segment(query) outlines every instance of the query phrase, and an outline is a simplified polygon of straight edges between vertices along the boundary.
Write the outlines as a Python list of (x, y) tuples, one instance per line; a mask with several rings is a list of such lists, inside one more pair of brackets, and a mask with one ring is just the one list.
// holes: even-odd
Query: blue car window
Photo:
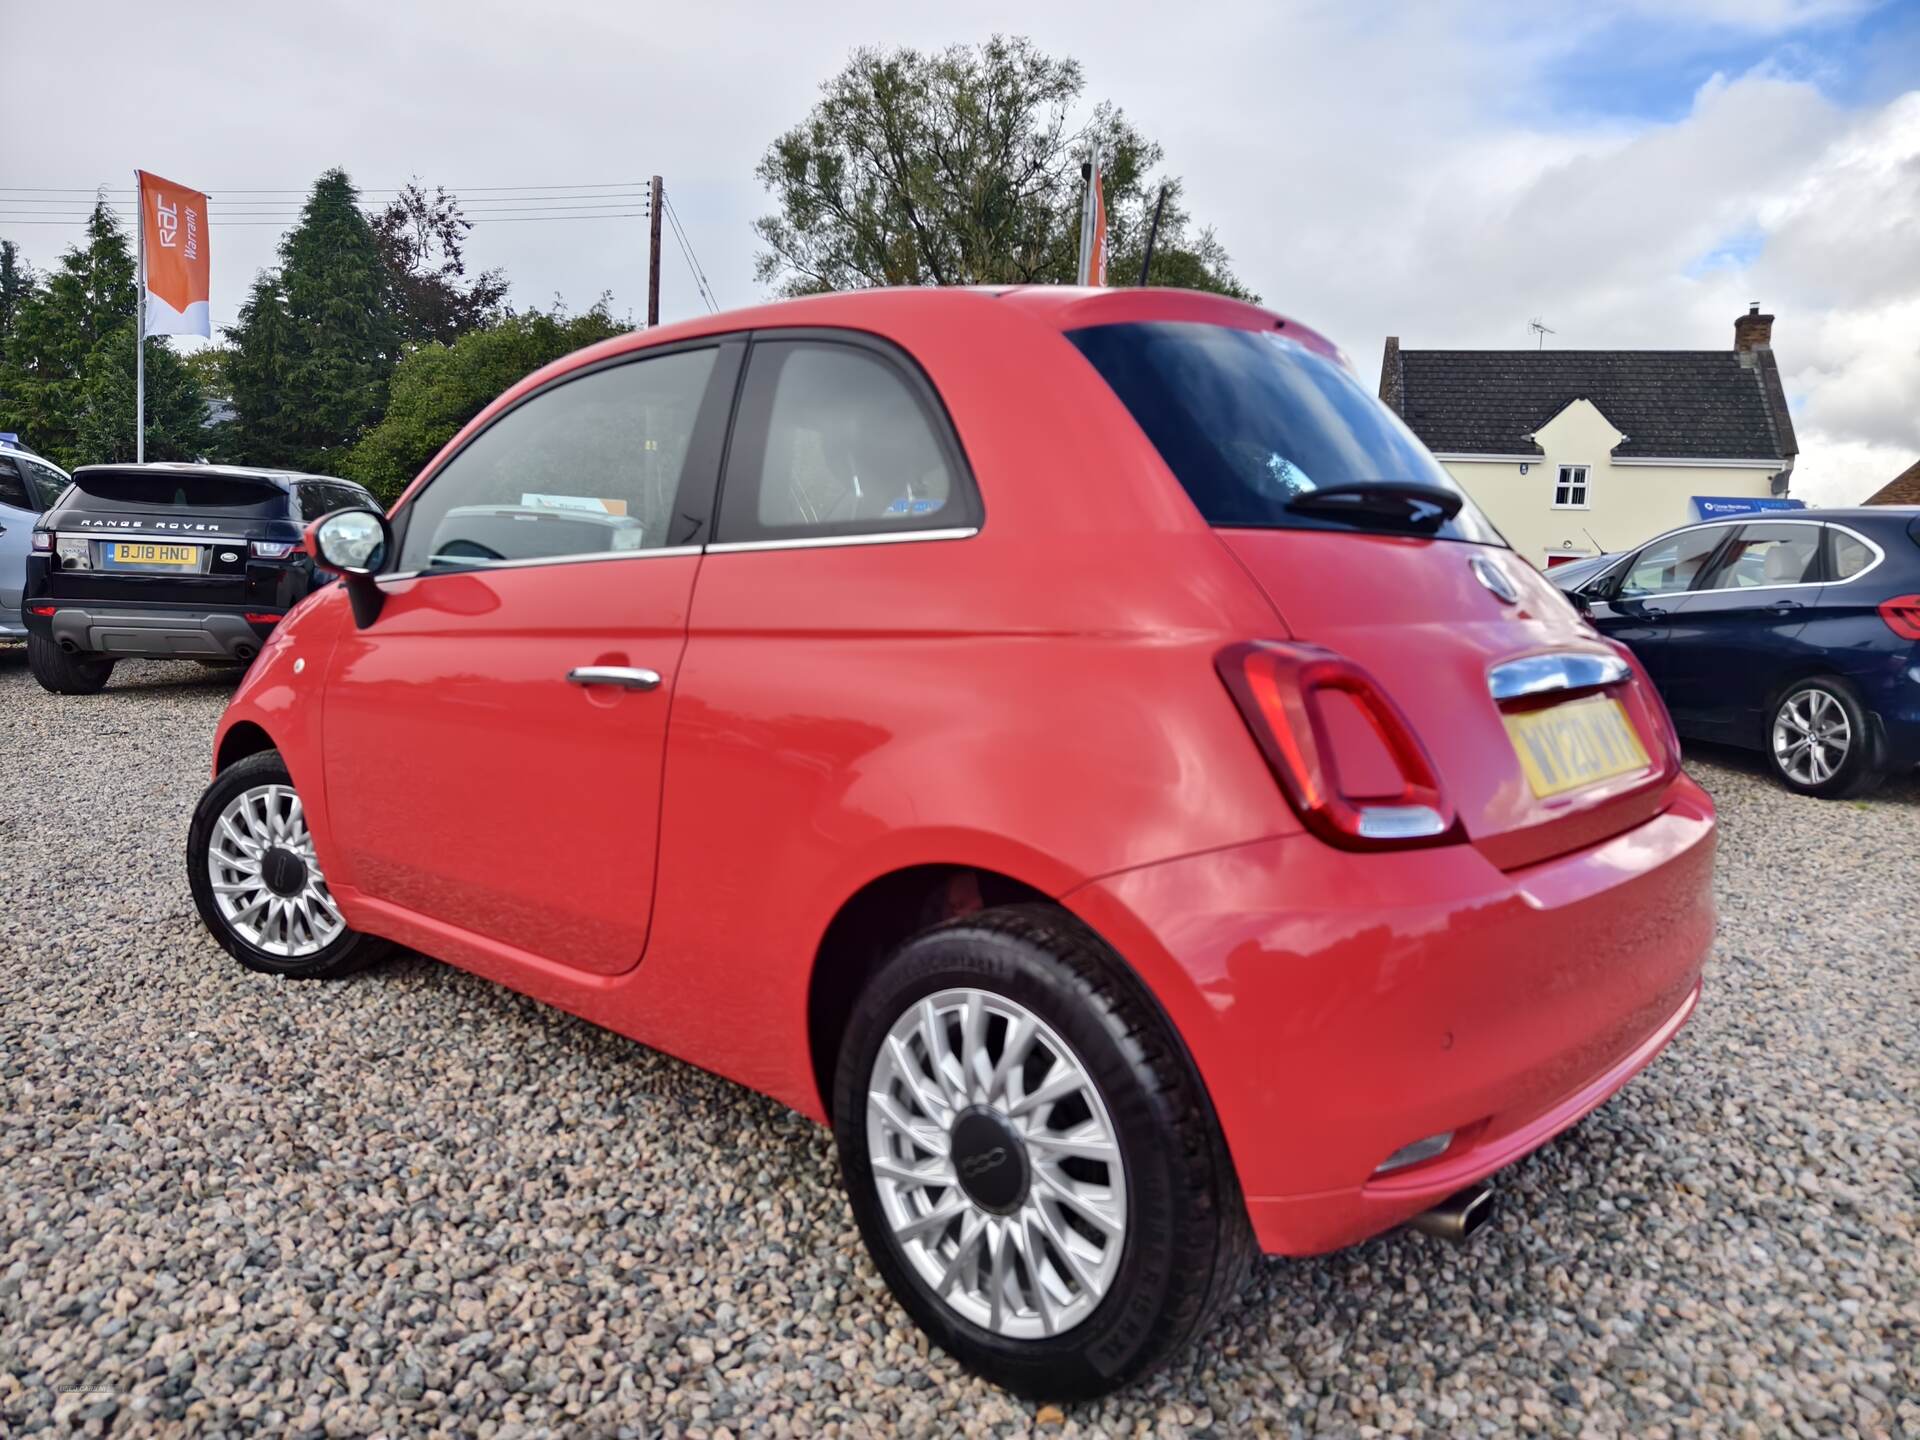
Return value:
[(1820, 527), (1806, 524), (1761, 523), (1744, 525), (1730, 544), (1706, 589), (1733, 590), (1812, 583), (1817, 577)]

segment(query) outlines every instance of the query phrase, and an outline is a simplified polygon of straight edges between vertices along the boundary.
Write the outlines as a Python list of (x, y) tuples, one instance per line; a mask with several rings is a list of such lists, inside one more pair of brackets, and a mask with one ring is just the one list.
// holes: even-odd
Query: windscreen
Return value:
[(1069, 332), (1068, 337), (1115, 391), (1209, 523), (1221, 527), (1355, 529), (1369, 526), (1368, 511), (1342, 516), (1291, 504), (1305, 493), (1334, 486), (1408, 484), (1436, 487), (1463, 496), (1460, 510), (1431, 532), (1438, 538), (1503, 545), (1497, 532), (1396, 414), (1363, 388), (1342, 365), (1280, 334), (1200, 323), (1148, 322), (1096, 326)]
[(95, 501), (123, 510), (141, 513), (169, 513), (185, 511), (204, 511), (229, 516), (256, 516), (262, 518), (286, 518), (292, 509), (288, 492), (269, 480), (213, 473), (197, 474), (183, 470), (137, 470), (84, 472), (74, 476), (76, 486)]

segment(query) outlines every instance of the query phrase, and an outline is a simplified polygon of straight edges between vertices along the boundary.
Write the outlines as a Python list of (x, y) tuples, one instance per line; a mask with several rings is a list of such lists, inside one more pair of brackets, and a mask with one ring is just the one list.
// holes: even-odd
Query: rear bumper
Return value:
[(104, 605), (51, 602), (58, 606), (50, 617), (26, 611), (26, 625), (69, 650), (118, 657), (252, 659), (280, 616), (275, 613), (272, 624), (247, 618), (249, 614), (272, 613), (233, 609), (120, 604)]
[[(1220, 1117), (1259, 1241), (1267, 1253), (1304, 1254), (1337, 1248), (1392, 1227), (1536, 1148), (1613, 1094), (1652, 1059), (1693, 1013), (1714, 928), (1711, 870), (1715, 827), (1710, 799), (1682, 777), (1661, 814), (1626, 833), (1576, 853), (1508, 874), (1497, 870), (1468, 845), (1368, 856), (1339, 853), (1307, 837), (1290, 837), (1128, 872), (1076, 890), (1068, 901), (1141, 969), (1186, 1039)], [(1380, 1176), (1380, 1162), (1409, 1143), (1450, 1130), (1456, 1138), (1439, 1157)]]

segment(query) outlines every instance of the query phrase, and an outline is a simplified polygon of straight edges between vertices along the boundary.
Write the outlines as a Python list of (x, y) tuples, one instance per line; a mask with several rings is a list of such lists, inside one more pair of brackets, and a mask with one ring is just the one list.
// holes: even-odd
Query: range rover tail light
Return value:
[(1896, 597), (1880, 603), (1878, 610), (1883, 620), (1897, 635), (1909, 640), (1920, 641), (1920, 593)]
[(1230, 647), (1216, 656), (1216, 666), (1270, 767), (1302, 823), (1322, 840), (1345, 849), (1392, 849), (1443, 843), (1457, 837), (1456, 817), (1430, 757), (1404, 714), (1372, 676), (1349, 659), (1317, 646), (1252, 641)]
[(53, 542), (54, 538), (52, 532), (36, 530), (31, 537), (31, 548), (34, 553), (50, 553), (53, 549)]

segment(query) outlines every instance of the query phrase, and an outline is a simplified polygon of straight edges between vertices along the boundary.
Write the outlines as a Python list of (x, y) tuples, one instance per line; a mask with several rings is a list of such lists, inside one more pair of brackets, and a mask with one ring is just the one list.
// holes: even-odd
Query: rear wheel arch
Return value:
[(1038, 902), (1068, 912), (1044, 892), (1015, 877), (977, 866), (933, 863), (900, 868), (871, 879), (843, 902), (823, 933), (808, 980), (807, 1033), (815, 1087), (824, 1113), (830, 1113), (840, 1046), (858, 993), (887, 957), (905, 940), (943, 921), (998, 905)]

